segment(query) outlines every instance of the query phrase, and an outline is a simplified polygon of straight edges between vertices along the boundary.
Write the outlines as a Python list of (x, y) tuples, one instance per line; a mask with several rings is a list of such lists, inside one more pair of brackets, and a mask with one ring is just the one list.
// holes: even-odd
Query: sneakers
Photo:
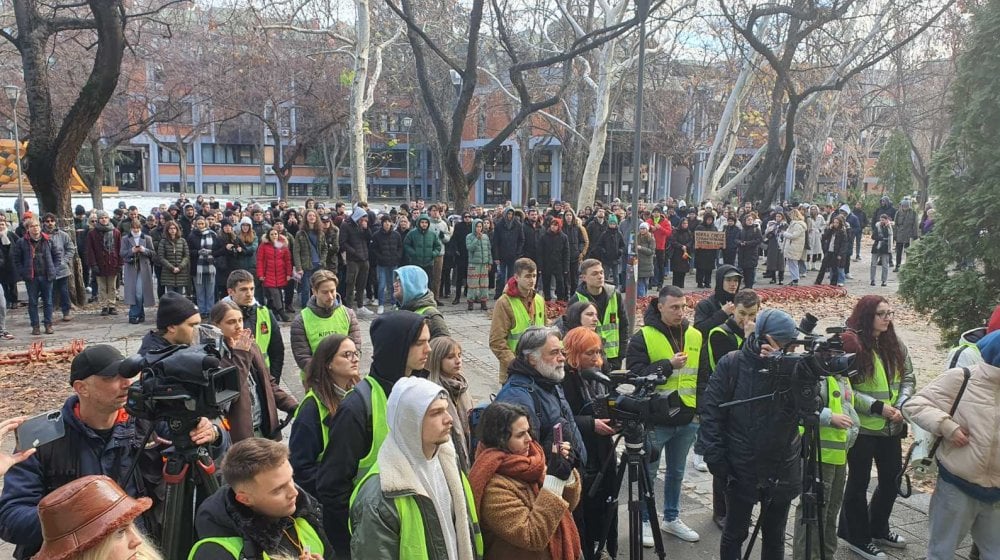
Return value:
[(644, 521), (642, 524), (642, 546), (646, 548), (652, 548), (654, 545), (654, 539), (650, 522)]
[(845, 274), (845, 278), (848, 279), (853, 279), (853, 277), (850, 273), (846, 273), (848, 274)]
[(895, 532), (889, 531), (887, 535), (883, 537), (873, 538), (873, 542), (882, 546), (900, 549), (906, 548), (907, 544), (905, 538)]
[(41, 335), (41, 331), (39, 326), (34, 326), (33, 325), (31, 334), (36, 336)]
[(696, 542), (700, 540), (700, 535), (692, 529), (686, 525), (680, 518), (668, 522), (664, 521), (662, 528), (663, 531), (687, 542)]
[(864, 546), (859, 546), (848, 543), (849, 549), (862, 558), (869, 560), (886, 560), (888, 557), (885, 552), (880, 549), (874, 542), (870, 542)]
[(45, 331), (44, 329), (45, 334), (54, 334), (54, 331), (51, 325), (52, 324), (48, 324), (46, 325), (45, 326)]
[(385, 309), (384, 306), (385, 305), (379, 305), (376, 312), (379, 315), (383, 314)]
[(1, 331), (0, 332), (0, 339), (5, 340), (12, 340), (16, 337), (9, 332), (5, 330)]
[(70, 312), (64, 312), (62, 316), (62, 321), (64, 322), (68, 322), (72, 320), (72, 317)]
[(375, 314), (365, 307), (359, 306), (355, 311), (357, 316), (360, 317), (367, 318), (371, 317)]
[(708, 472), (709, 470), (707, 465), (702, 455), (694, 454), (693, 458), (692, 463), (695, 469), (700, 472)]

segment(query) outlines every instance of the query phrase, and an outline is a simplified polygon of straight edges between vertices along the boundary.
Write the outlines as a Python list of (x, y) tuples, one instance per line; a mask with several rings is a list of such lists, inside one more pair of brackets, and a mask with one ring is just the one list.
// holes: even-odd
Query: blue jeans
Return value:
[(60, 305), (62, 313), (65, 315), (69, 313), (71, 309), (70, 294), (68, 284), (68, 277), (58, 278), (54, 280), (52, 290), (54, 294), (58, 293), (60, 297)]
[(141, 288), (141, 281), (139, 281), (139, 285), (136, 286), (135, 299), (134, 303), (130, 305), (128, 316), (130, 320), (145, 320), (144, 311), (144, 295)]
[(499, 265), (496, 266), (496, 283), (495, 294), (497, 298), (502, 294), (506, 286), (506, 283), (509, 278), (514, 275), (514, 261), (499, 260)]
[(388, 305), (392, 303), (393, 297), (393, 277), (396, 267), (388, 266), (377, 266), (376, 268), (378, 283), (378, 302), (380, 306)]
[(41, 297), (43, 302), (44, 316), (44, 325), (52, 325), (52, 282), (46, 278), (36, 278), (25, 281), (28, 297), (28, 310), (31, 327), (39, 327), (38, 306), (38, 298)]
[(862, 229), (854, 232), (855, 250), (855, 258), (860, 260), (860, 252), (863, 233)]
[(645, 297), (647, 293), (648, 287), (647, 288), (648, 282), (648, 278), (639, 278), (637, 284), (637, 297)]
[(208, 315), (212, 307), (215, 303), (215, 274), (205, 274), (200, 276), (196, 276), (195, 281), (196, 299), (200, 314), (204, 315)]
[(315, 270), (307, 270), (303, 270), (302, 278), (299, 284), (300, 307), (304, 309), (306, 308), (308, 301), (312, 294), (311, 291), (311, 278)]
[[(654, 480), (661, 455), (666, 459), (666, 473), (664, 485), (663, 512), (664, 522), (671, 522), (678, 518), (681, 487), (685, 472), (687, 454), (693, 445), (697, 435), (699, 424), (693, 422), (682, 426), (656, 426), (649, 432), (649, 439), (651, 448), (650, 461), (647, 466), (650, 478)], [(642, 519), (648, 522), (648, 515), (643, 508)]]

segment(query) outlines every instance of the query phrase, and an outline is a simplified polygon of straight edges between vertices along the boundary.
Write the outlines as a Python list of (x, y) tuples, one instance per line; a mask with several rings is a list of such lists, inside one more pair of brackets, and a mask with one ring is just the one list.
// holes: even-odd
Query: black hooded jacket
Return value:
[[(259, 516), (235, 499), (234, 491), (228, 486), (224, 486), (209, 497), (198, 509), (195, 526), (199, 539), (214, 537), (240, 537), (244, 539), (244, 546), (241, 558), (254, 559), (263, 558), (263, 552), (273, 556), (277, 554), (298, 557), (299, 551), (286, 535), (294, 533), (293, 518), (304, 518), (317, 533), (324, 547), (324, 559), (333, 559), (333, 551), (323, 531), (321, 507), (316, 500), (300, 488), (296, 502), (296, 511), (292, 516), (275, 520)], [(215, 560), (233, 557), (219, 545), (214, 543), (207, 543), (200, 546), (194, 555), (192, 560)]]
[(695, 307), (694, 326), (703, 334), (703, 340), (707, 341), (709, 330), (725, 323), (729, 316), (722, 308), (725, 304), (733, 301), (735, 294), (730, 294), (723, 289), (723, 282), (726, 274), (733, 272), (740, 273), (739, 269), (731, 265), (723, 265), (716, 270), (715, 279), (715, 291), (713, 295), (700, 301)]
[[(367, 455), (372, 445), (373, 436), (372, 419), (363, 397), (355, 390), (348, 394), (337, 409), (337, 413), (328, 419), (330, 448), (317, 470), (316, 488), (317, 498), (323, 506), (325, 531), (339, 558), (350, 558), (349, 503), (360, 459)], [(370, 332), (373, 348), (373, 361), (368, 378), (379, 384), (388, 398), (396, 381), (404, 376), (409, 348), (418, 337), (426, 321), (421, 315), (407, 311), (396, 311), (379, 316), (371, 325)]]

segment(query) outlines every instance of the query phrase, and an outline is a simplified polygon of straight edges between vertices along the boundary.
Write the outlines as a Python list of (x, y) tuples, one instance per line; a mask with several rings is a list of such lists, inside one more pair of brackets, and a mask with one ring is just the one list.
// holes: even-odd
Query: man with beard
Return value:
[(581, 467), (586, 464), (587, 452), (570, 406), (566, 399), (561, 383), (565, 375), (565, 357), (558, 329), (550, 327), (532, 326), (522, 333), (515, 350), (516, 357), (509, 367), (507, 380), (495, 400), (519, 405), (528, 410), (532, 433), (538, 435), (537, 439), (544, 449), (551, 449), (554, 439), (554, 425), (562, 425), (563, 440), (570, 443), (573, 455), (570, 460), (574, 467)]
[(317, 472), (317, 496), (323, 507), (325, 530), (339, 559), (351, 558), (348, 524), (350, 497), (355, 487), (375, 464), (380, 449), (388, 434), (387, 403), (396, 382), (403, 378), (424, 370), (430, 353), (430, 333), (424, 318), (412, 312), (398, 311), (377, 316), (371, 324), (370, 333), (373, 348), (372, 369), (344, 399), (333, 417), (328, 439), (336, 444), (336, 453), (325, 453)]

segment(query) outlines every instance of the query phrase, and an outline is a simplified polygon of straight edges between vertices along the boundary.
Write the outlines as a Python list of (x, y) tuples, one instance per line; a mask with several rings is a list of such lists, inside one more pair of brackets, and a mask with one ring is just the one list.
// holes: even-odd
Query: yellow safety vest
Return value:
[[(418, 504), (412, 495), (406, 495), (393, 498), (393, 502), (396, 508), (400, 518), (399, 553), (398, 557), (402, 560), (428, 560), (425, 528)], [(467, 478), (464, 472), (459, 471), (461, 477), (467, 510), (471, 519), (476, 557), (481, 559), (485, 551), (473, 494)], [(368, 479), (379, 473), (379, 468), (377, 462), (354, 489), (350, 498), (349, 505), (353, 507), (358, 492)], [(353, 528), (349, 521), (349, 528), (353, 534)]]
[[(315, 353), (317, 347), (326, 336), (334, 334), (348, 335), (350, 330), (350, 318), (344, 305), (339, 305), (328, 318), (318, 317), (308, 306), (301, 311), (304, 328), (311, 351)], [(300, 379), (305, 381), (305, 372), (300, 369)]]
[[(888, 382), (887, 373), (881, 358), (873, 352), (874, 366), (874, 375), (869, 379), (854, 386), (856, 391), (865, 393), (875, 399), (891, 405), (896, 402), (901, 382), (897, 381), (891, 388)], [(882, 431), (886, 425), (886, 419), (880, 415), (871, 415), (869, 410), (858, 410), (862, 428), (871, 431)]]
[[(684, 405), (690, 408), (695, 408), (697, 401), (697, 387), (699, 360), (702, 344), (702, 333), (689, 325), (684, 336), (684, 351), (687, 355), (687, 361), (684, 367), (678, 370), (674, 370), (665, 383), (657, 387), (658, 391), (665, 392), (676, 391)], [(662, 332), (651, 326), (644, 326), (640, 331), (644, 339), (650, 364), (662, 360), (670, 360), (677, 352), (672, 347), (668, 339)]]
[(322, 449), (316, 459), (317, 463), (321, 462), (324, 456), (329, 443), (329, 427), (325, 421), (330, 415), (329, 410), (311, 388), (302, 400), (294, 413), (293, 418), (297, 420), (299, 412), (304, 404), (311, 399), (315, 401), (316, 406), (318, 413), (322, 438)]
[(265, 360), (266, 365), (270, 367), (270, 362), (268, 354), (268, 349), (272, 333), (271, 315), (268, 308), (258, 305), (256, 311), (255, 340)]
[[(306, 551), (324, 556), (325, 552), (323, 544), (316, 531), (304, 518), (294, 518), (294, 527), (301, 546)], [(188, 560), (193, 560), (199, 547), (207, 543), (215, 543), (232, 555), (234, 559), (240, 560), (244, 545), (244, 540), (240, 537), (214, 537), (202, 539), (195, 543), (188, 556)], [(270, 560), (270, 556), (262, 551), (262, 560)]]
[[(848, 429), (837, 428), (832, 426), (821, 426), (819, 432), (819, 440), (820, 462), (831, 465), (845, 465), (847, 461), (847, 455)], [(827, 406), (833, 414), (843, 414), (843, 392), (839, 383), (834, 376), (827, 376)], [(850, 381), (844, 378), (845, 389), (850, 390)], [(854, 396), (852, 391), (851, 403), (853, 407)], [(804, 433), (804, 428), (800, 426), (800, 433)]]
[[(603, 317), (596, 328), (596, 331), (602, 339), (604, 353), (607, 358), (618, 358), (621, 354), (621, 349), (618, 316), (618, 298), (616, 293), (612, 293), (610, 297)], [(592, 302), (589, 298), (581, 293), (577, 292), (577, 300), (583, 302)]]
[(718, 361), (714, 354), (714, 349), (711, 344), (712, 334), (718, 332), (723, 334), (728, 337), (730, 336), (735, 337), (738, 349), (742, 347), (744, 340), (739, 334), (731, 330), (724, 324), (713, 328), (709, 331), (706, 343), (710, 368), (711, 372), (715, 371)]
[(507, 296), (514, 315), (514, 324), (510, 332), (507, 337), (507, 343), (511, 351), (514, 353), (521, 334), (531, 326), (545, 326), (545, 305), (544, 300), (539, 294), (535, 294), (534, 299), (534, 316), (530, 317), (526, 308), (520, 298)]
[(370, 387), (371, 399), (372, 437), (372, 444), (368, 454), (359, 461), (357, 472), (355, 476), (355, 487), (366, 476), (369, 471), (377, 462), (378, 452), (387, 436), (389, 430), (386, 417), (387, 405), (387, 397), (380, 384), (368, 377), (364, 377), (352, 391), (356, 391), (361, 383), (365, 383)]

